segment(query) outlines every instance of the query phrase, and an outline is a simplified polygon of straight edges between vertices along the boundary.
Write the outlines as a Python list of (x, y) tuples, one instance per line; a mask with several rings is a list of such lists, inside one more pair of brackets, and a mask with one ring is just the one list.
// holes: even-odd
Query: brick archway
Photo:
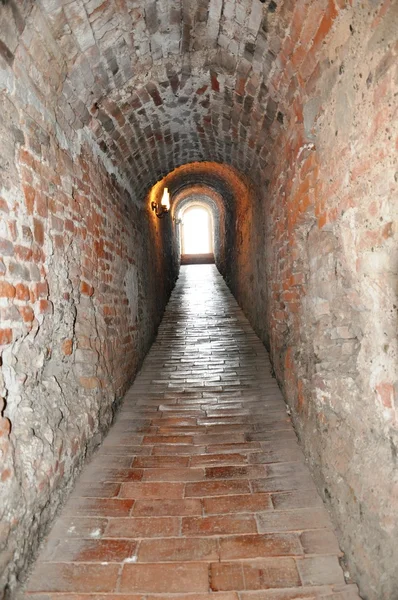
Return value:
[[(181, 264), (214, 262), (214, 222), (212, 210), (209, 208), (208, 203), (193, 198), (178, 211), (180, 225), (181, 255)], [(200, 229), (195, 232), (195, 225), (191, 219), (196, 219), (196, 226)], [(198, 239), (200, 235), (202, 239)]]

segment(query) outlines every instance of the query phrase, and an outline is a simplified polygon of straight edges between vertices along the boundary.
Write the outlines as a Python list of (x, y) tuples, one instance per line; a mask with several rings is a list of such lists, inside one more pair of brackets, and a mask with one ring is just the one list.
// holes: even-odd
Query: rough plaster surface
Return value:
[[(334, 514), (341, 541), (364, 599), (391, 600), (398, 589), (396, 570), (397, 506), (397, 345), (396, 332), (397, 238), (396, 109), (398, 4), (390, 0), (285, 0), (261, 3), (257, 0), (216, 0), (151, 2), (110, 0), (8, 0), (0, 4), (0, 280), (1, 417), (0, 424), (1, 475), (0, 582), (7, 595), (14, 588), (65, 491), (69, 489), (86, 453), (98, 442), (112, 418), (112, 405), (118, 402), (150, 344), (175, 276), (178, 259), (171, 220), (158, 220), (150, 211), (146, 193), (163, 175), (173, 194), (198, 183), (222, 196), (218, 266), (268, 348), (317, 481)], [(203, 163), (172, 170), (188, 162), (207, 160), (225, 164)]]

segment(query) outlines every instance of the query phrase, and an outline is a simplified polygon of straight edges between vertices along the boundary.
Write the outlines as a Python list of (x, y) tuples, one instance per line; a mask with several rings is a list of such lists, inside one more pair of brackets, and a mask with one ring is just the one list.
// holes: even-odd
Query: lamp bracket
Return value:
[(155, 201), (152, 201), (151, 204), (151, 208), (155, 213), (158, 218), (162, 218), (169, 212), (168, 209), (167, 209), (162, 206), (160, 206), (160, 211), (158, 205)]

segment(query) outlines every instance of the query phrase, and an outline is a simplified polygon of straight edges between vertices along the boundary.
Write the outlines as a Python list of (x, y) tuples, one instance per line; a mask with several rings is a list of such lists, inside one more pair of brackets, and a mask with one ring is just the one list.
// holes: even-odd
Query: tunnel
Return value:
[[(0, 0), (0, 599), (189, 600), (398, 600), (398, 581), (397, 254), (397, 98), (398, 2), (386, 0)], [(195, 205), (207, 213), (210, 243), (190, 260), (192, 233), (184, 243), (184, 220)]]

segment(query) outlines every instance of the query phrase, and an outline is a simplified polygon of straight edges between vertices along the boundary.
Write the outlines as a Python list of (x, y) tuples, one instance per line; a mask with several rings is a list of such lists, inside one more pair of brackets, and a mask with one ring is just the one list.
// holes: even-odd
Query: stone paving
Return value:
[(56, 522), (27, 583), (25, 598), (70, 600), (153, 600), (157, 599), (224, 600), (358, 600), (356, 585), (346, 584), (339, 562), (340, 552), (329, 518), (310, 476), (264, 348), (213, 265), (183, 266), (155, 342), (107, 438), (84, 470), (73, 493)]

